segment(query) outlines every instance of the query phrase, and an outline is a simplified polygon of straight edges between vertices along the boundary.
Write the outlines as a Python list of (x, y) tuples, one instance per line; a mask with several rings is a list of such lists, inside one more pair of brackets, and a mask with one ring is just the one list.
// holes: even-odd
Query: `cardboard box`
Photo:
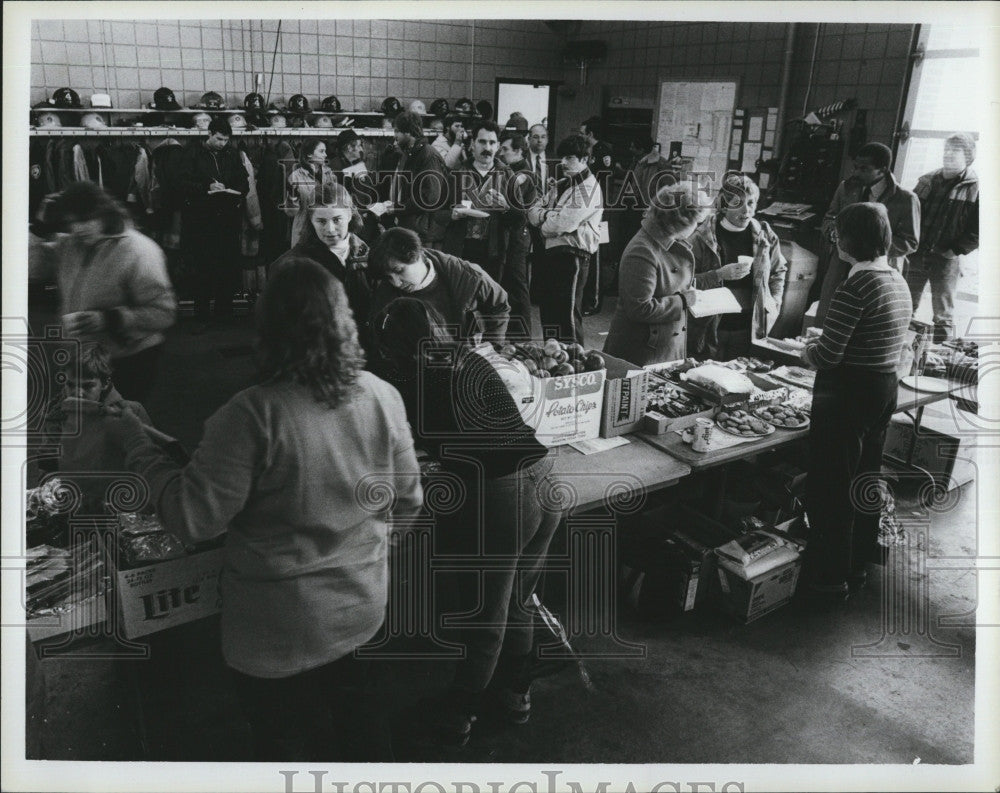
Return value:
[[(955, 476), (954, 471), (961, 443), (960, 438), (922, 426), (915, 439), (913, 426), (908, 420), (900, 418), (891, 421), (887, 430), (883, 456), (888, 463), (905, 467), (907, 462), (923, 469), (932, 475), (939, 487), (948, 491), (971, 480), (965, 470), (961, 476)], [(908, 456), (911, 443), (914, 447), (912, 459), (908, 461)]]
[(121, 570), (116, 573), (117, 598), (119, 606), (119, 616), (126, 637), (131, 639), (159, 631), (218, 613), (221, 609), (220, 577), (223, 563), (224, 548), (216, 548), (188, 556), (128, 570)]
[[(668, 416), (655, 410), (647, 410), (642, 419), (640, 429), (648, 434), (660, 435), (673, 430), (680, 430), (693, 425), (698, 418), (712, 418), (718, 409), (713, 404), (709, 405), (703, 410), (675, 417)], [(654, 372), (650, 372), (647, 388), (647, 393), (656, 383), (665, 382), (678, 390), (698, 398), (685, 384), (676, 383), (661, 375)], [(647, 409), (651, 401), (647, 397)]]
[(601, 353), (606, 362), (604, 394), (600, 433), (601, 437), (610, 438), (634, 431), (640, 427), (646, 410), (649, 373), (641, 367), (618, 358)]
[(794, 594), (801, 569), (802, 561), (800, 557), (778, 566), (748, 580), (720, 562), (715, 568), (719, 585), (717, 601), (723, 610), (733, 615), (745, 623), (751, 622), (779, 608), (790, 600)]
[(534, 430), (538, 441), (549, 447), (597, 438), (601, 432), (606, 370), (592, 371), (557, 377), (538, 378), (532, 375), (521, 361), (516, 358), (508, 360), (493, 351), (489, 344), (475, 350), (491, 363), (512, 396), (524, 422)]
[(107, 616), (106, 600), (109, 593), (99, 593), (76, 604), (71, 611), (54, 616), (35, 617), (27, 621), (27, 631), (29, 639), (33, 642), (37, 642), (70, 633), (80, 631), (91, 626), (103, 624)]

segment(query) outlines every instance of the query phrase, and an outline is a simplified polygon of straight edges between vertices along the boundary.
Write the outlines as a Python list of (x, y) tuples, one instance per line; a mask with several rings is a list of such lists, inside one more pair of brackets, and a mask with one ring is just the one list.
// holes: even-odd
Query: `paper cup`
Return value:
[(715, 429), (715, 424), (711, 419), (703, 418), (697, 418), (692, 429), (693, 436), (692, 449), (699, 452), (708, 452)]
[(749, 255), (741, 255), (737, 257), (737, 262), (741, 264), (745, 264), (749, 265), (752, 264), (754, 257)]

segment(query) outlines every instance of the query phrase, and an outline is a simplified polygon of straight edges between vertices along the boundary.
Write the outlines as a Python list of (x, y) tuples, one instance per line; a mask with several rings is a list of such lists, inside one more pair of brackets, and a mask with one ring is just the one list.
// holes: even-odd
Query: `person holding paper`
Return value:
[(336, 181), (333, 172), (326, 162), (327, 150), (325, 140), (318, 138), (308, 138), (300, 145), (299, 166), (290, 175), (286, 183), (287, 191), (286, 211), (292, 215), (291, 236), (291, 245), (294, 246), (303, 241), (309, 224), (308, 210), (315, 201), (316, 195), (322, 193), (323, 183)]
[(688, 339), (688, 351), (694, 357), (725, 361), (750, 353), (752, 337), (765, 337), (779, 315), (784, 291), (787, 266), (777, 236), (768, 224), (754, 218), (760, 189), (747, 175), (737, 172), (726, 173), (716, 203), (717, 210), (703, 222), (690, 240), (696, 259), (695, 286), (699, 289), (723, 287), (730, 289), (739, 303), (741, 311), (693, 320)]
[(337, 154), (330, 160), (330, 167), (338, 181), (348, 190), (361, 217), (361, 227), (351, 229), (368, 244), (372, 244), (385, 229), (380, 219), (387, 213), (389, 206), (387, 202), (380, 202), (375, 182), (365, 163), (365, 141), (352, 129), (346, 129), (336, 139)]
[(619, 276), (619, 300), (604, 347), (606, 353), (641, 365), (684, 358), (687, 354), (688, 308), (697, 301), (693, 283), (696, 259), (687, 240), (707, 214), (708, 199), (703, 193), (694, 190), (689, 182), (660, 188), (646, 212), (641, 227), (623, 251)]
[(181, 168), (180, 185), (184, 202), (182, 209), (182, 247), (185, 259), (196, 274), (195, 313), (200, 322), (192, 332), (202, 333), (208, 330), (213, 313), (216, 319), (231, 317), (233, 313), (232, 301), (239, 279), (240, 257), (240, 234), (243, 214), (242, 203), (249, 190), (248, 176), (239, 154), (229, 143), (233, 131), (227, 119), (218, 116), (209, 123), (207, 139), (186, 149)]

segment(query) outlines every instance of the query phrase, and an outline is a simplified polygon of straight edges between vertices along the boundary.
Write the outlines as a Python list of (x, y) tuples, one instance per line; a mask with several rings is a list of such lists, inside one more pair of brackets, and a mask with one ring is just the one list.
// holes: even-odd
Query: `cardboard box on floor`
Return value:
[(748, 580), (721, 563), (716, 566), (719, 589), (717, 600), (722, 609), (746, 623), (751, 622), (775, 610), (789, 602), (795, 592), (802, 563), (801, 556), (771, 569)]
[(215, 548), (186, 556), (136, 568), (116, 571), (116, 582), (119, 616), (126, 638), (133, 639), (218, 613), (221, 609), (220, 577), (222, 569), (224, 548)]

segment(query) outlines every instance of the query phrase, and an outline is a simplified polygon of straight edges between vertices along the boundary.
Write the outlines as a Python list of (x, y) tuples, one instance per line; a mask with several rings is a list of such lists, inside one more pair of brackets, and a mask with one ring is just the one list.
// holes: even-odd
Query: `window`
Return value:
[[(954, 132), (970, 132), (978, 141), (983, 125), (983, 113), (986, 105), (979, 93), (986, 79), (980, 54), (981, 28), (970, 25), (932, 25), (921, 26), (918, 48), (924, 55), (914, 64), (903, 123), (909, 134), (900, 144), (896, 161), (895, 174), (903, 187), (912, 189), (920, 175), (941, 167), (944, 140)], [(974, 301), (978, 288), (978, 251), (962, 259), (963, 277), (959, 284), (959, 291)], [(921, 308), (930, 301), (925, 296)]]

